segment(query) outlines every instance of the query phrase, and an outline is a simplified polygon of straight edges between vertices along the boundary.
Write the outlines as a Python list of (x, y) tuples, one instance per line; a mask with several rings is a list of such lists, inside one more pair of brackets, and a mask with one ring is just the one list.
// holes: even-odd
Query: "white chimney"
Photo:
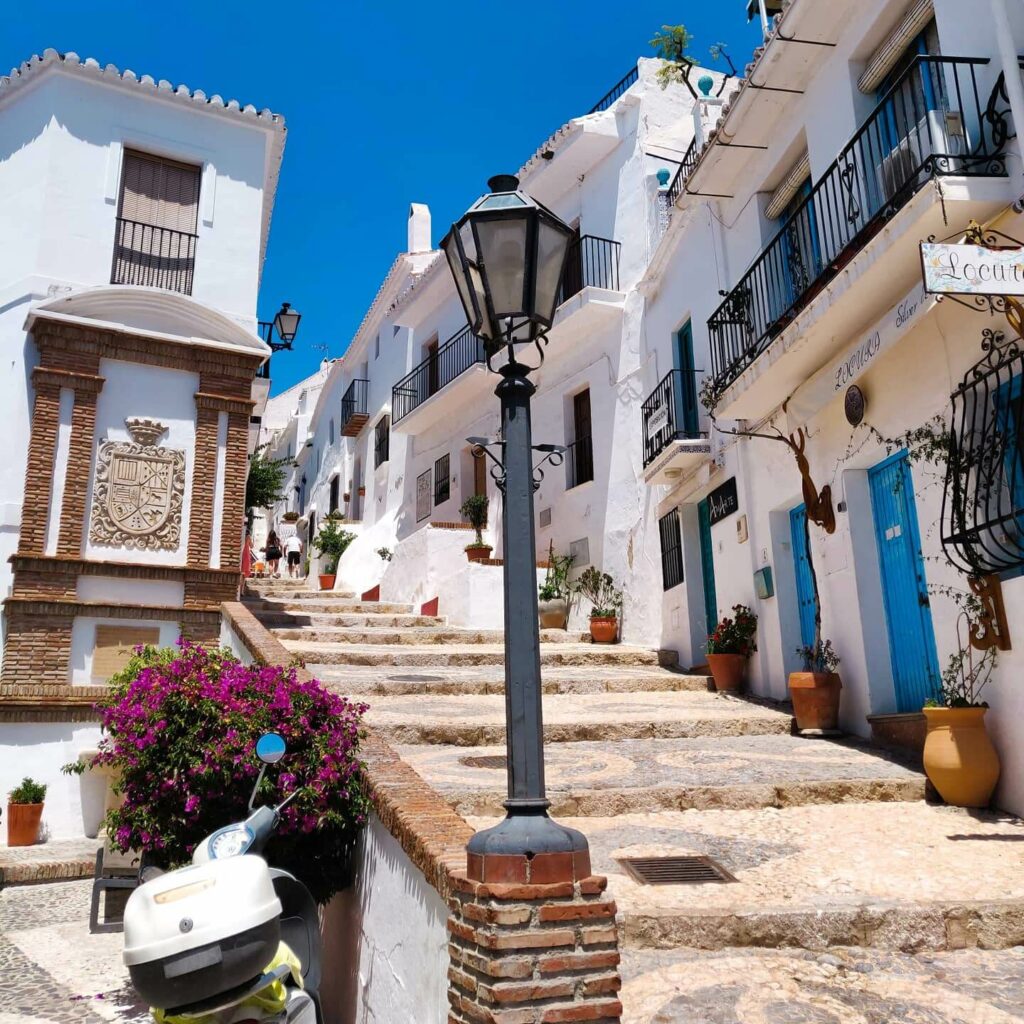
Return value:
[(431, 217), (429, 208), (426, 204), (411, 203), (410, 207), (408, 225), (408, 244), (407, 251), (411, 253), (426, 252), (431, 251)]

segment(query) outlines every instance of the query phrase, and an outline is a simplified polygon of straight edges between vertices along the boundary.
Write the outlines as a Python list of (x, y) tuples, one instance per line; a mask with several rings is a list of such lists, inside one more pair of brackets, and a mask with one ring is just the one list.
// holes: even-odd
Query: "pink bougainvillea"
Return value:
[(319, 681), (299, 682), (293, 668), (243, 665), (226, 650), (211, 650), (180, 640), (177, 648), (139, 648), (126, 669), (112, 680), (112, 692), (99, 706), (105, 735), (96, 762), (117, 769), (124, 806), (110, 812), (106, 826), (120, 848), (145, 851), (153, 862), (166, 867), (187, 863), (197, 842), (216, 829), (247, 816), (247, 802), (261, 766), (254, 752), (260, 734), (276, 731), (287, 741), (284, 760), (268, 768), (256, 803), (277, 803), (297, 788), (301, 793), (283, 810), (277, 832), (264, 853), (269, 861), (296, 873), (322, 903), (346, 884), (352, 846), (370, 811), (357, 756), (360, 724), (366, 705), (351, 702), (327, 690)]

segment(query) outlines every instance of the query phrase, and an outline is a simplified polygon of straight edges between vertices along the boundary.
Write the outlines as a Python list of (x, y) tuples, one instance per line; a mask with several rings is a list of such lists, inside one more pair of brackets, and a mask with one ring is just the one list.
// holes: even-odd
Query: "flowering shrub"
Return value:
[(140, 849), (158, 866), (171, 867), (188, 862), (197, 843), (216, 829), (248, 816), (247, 804), (261, 765), (255, 754), (256, 741), (263, 732), (278, 732), (288, 744), (285, 759), (267, 769), (256, 804), (277, 803), (297, 788), (302, 792), (282, 812), (276, 833), (265, 849), (267, 860), (298, 875), (321, 903), (345, 885), (351, 847), (367, 818), (368, 806), (356, 754), (361, 716), (367, 708), (330, 693), (318, 681), (298, 682), (293, 668), (243, 665), (226, 650), (210, 651), (182, 640), (177, 649), (138, 648), (125, 670), (112, 678), (112, 693), (99, 704), (105, 736), (94, 762), (118, 770), (124, 805), (108, 814), (107, 830), (121, 850)]
[(757, 650), (756, 642), (757, 616), (748, 606), (738, 604), (733, 607), (733, 617), (726, 617), (720, 620), (715, 629), (708, 637), (707, 654), (739, 654), (747, 657)]

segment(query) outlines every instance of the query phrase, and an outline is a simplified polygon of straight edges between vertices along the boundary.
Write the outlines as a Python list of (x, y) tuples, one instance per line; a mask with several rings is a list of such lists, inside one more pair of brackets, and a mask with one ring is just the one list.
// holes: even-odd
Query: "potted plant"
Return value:
[(590, 631), (593, 641), (597, 643), (614, 643), (618, 633), (618, 614), (623, 602), (623, 592), (615, 587), (613, 577), (591, 566), (582, 573), (575, 583), (574, 589), (588, 599), (592, 605), (590, 616)]
[(482, 530), (486, 527), (488, 518), (489, 498), (485, 495), (472, 495), (463, 502), (460, 508), (460, 513), (476, 532), (474, 542), (466, 546), (465, 550), (469, 561), (482, 561), (490, 557), (492, 547), (483, 541)]
[(548, 564), (544, 582), (539, 589), (538, 615), (540, 628), (565, 629), (567, 624), (569, 601), (569, 589), (568, 576), (573, 560), (572, 555), (559, 556), (554, 553), (553, 541), (549, 547)]
[(983, 808), (989, 804), (1000, 774), (1000, 760), (987, 731), (984, 719), (988, 704), (979, 700), (981, 691), (991, 676), (998, 658), (997, 647), (987, 648), (976, 661), (971, 643), (963, 643), (958, 625), (959, 650), (953, 654), (941, 678), (938, 694), (922, 708), (928, 725), (923, 754), (924, 770), (944, 802), (960, 807)]
[(320, 590), (330, 590), (334, 587), (338, 562), (347, 548), (355, 538), (355, 534), (338, 528), (340, 517), (329, 516), (312, 542), (323, 560), (319, 577)]
[(837, 732), (841, 685), (841, 681), (836, 671), (840, 661), (829, 639), (821, 640), (820, 635), (815, 644), (802, 646), (796, 650), (804, 661), (804, 671), (790, 673), (789, 688), (798, 730), (802, 733), (812, 734), (828, 734)]
[(707, 641), (707, 658), (717, 692), (736, 692), (745, 686), (747, 662), (750, 655), (756, 651), (757, 615), (748, 607), (739, 603), (732, 608), (733, 616), (720, 619)]
[(7, 844), (11, 847), (33, 845), (37, 842), (47, 785), (39, 783), (26, 776), (19, 786), (9, 792), (7, 811)]

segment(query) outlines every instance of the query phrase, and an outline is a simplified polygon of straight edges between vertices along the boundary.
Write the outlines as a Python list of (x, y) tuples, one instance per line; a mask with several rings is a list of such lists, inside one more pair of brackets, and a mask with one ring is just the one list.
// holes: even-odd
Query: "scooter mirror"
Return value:
[(268, 733), (262, 735), (258, 740), (256, 746), (256, 753), (259, 759), (265, 764), (276, 764), (284, 757), (286, 750), (286, 743), (280, 735), (275, 733)]

